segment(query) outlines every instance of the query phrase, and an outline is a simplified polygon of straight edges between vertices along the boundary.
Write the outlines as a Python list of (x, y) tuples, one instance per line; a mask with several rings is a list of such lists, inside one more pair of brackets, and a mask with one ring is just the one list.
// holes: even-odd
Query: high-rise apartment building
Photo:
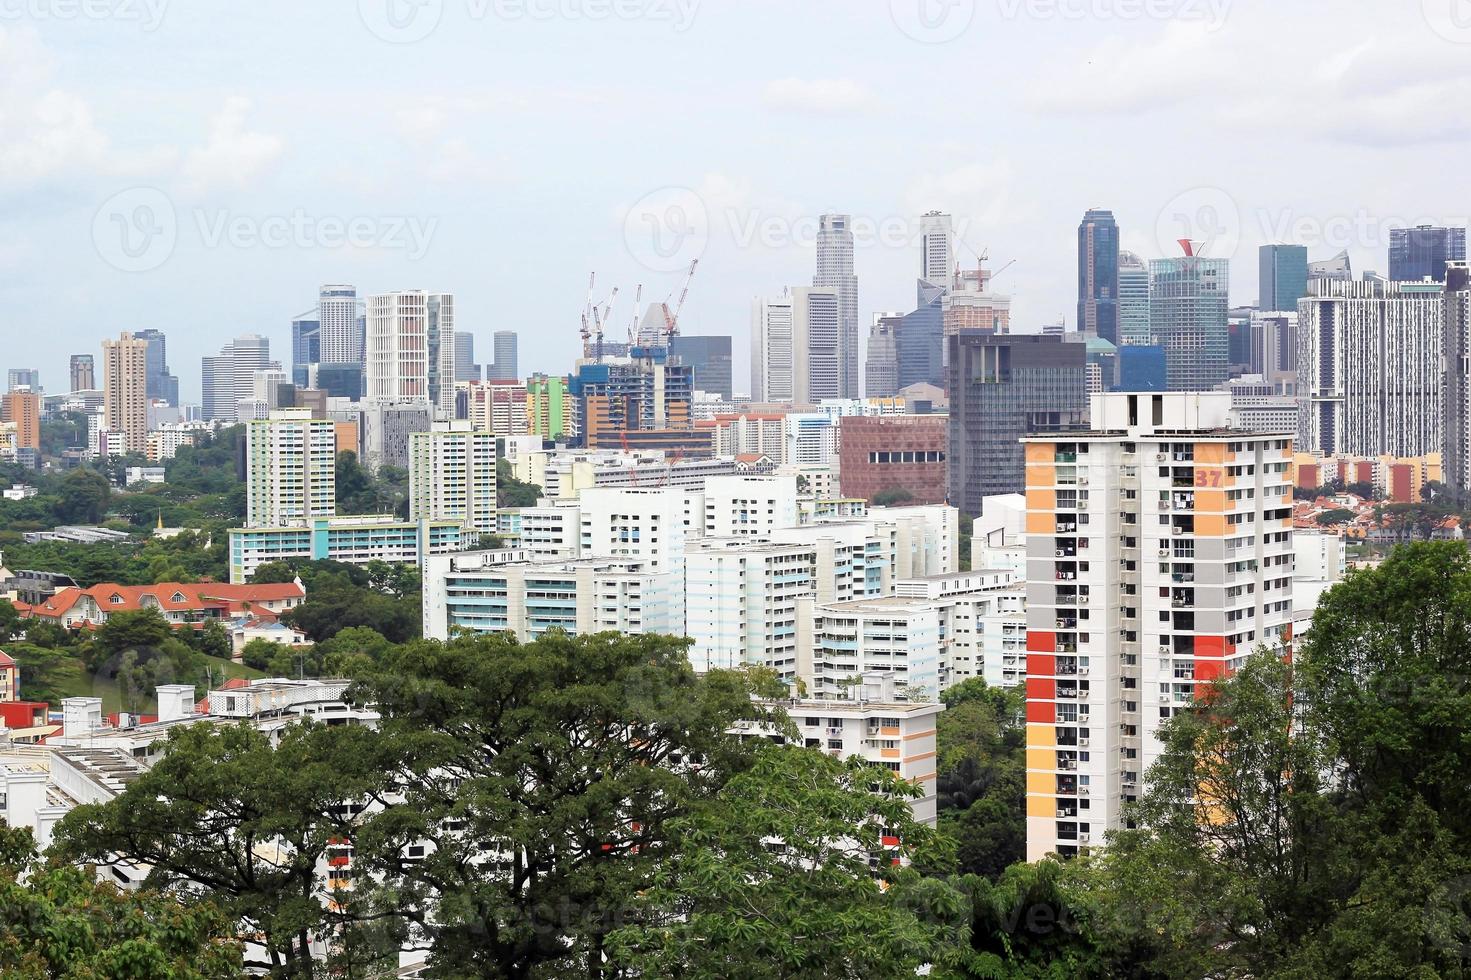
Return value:
[(574, 434), (573, 418), (574, 412), (569, 396), (567, 378), (560, 376), (534, 375), (526, 382), (528, 431), (549, 440), (561, 439)]
[(1445, 303), (1440, 282), (1390, 282), (1380, 279), (1351, 281), (1319, 280), (1309, 283), (1309, 296), (1299, 302), (1296, 337), (1300, 449), (1330, 455), (1414, 457), (1442, 451), (1445, 435), (1443, 389), (1448, 379), (1443, 354)]
[(1118, 258), (1118, 325), (1119, 333), (1118, 346), (1148, 346), (1153, 342), (1150, 308), (1150, 284), (1148, 267), (1138, 255), (1132, 252), (1121, 251)]
[(1449, 485), (1463, 489), (1471, 489), (1471, 263), (1455, 261), (1447, 264), (1443, 306), (1445, 375), (1444, 382), (1444, 478)]
[(1169, 390), (1175, 391), (1203, 391), (1215, 388), (1228, 379), (1229, 311), (1229, 260), (1222, 258), (1208, 258), (1191, 255), (1151, 261), (1151, 327), (1155, 342), (1165, 348)]
[(250, 528), (280, 528), (304, 526), (310, 519), (335, 517), (336, 493), (335, 485), (336, 437), (335, 423), (328, 419), (313, 419), (308, 409), (279, 409), (266, 418), (246, 422), (246, 526)]
[(69, 370), (70, 392), (97, 390), (94, 359), (92, 354), (75, 354), (70, 357)]
[(161, 331), (154, 329), (147, 329), (134, 332), (135, 339), (143, 340), (148, 343), (147, 360), (147, 393), (150, 400), (161, 400), (172, 406), (178, 406), (178, 378), (169, 373), (167, 360), (166, 335)]
[(693, 374), (693, 382), (696, 390), (718, 395), (729, 402), (733, 396), (732, 359), (732, 339), (728, 336), (693, 336), (680, 334), (671, 338), (669, 345), (670, 354), (679, 358), (681, 362), (691, 367)]
[(751, 399), (756, 402), (792, 402), (795, 392), (793, 376), (794, 310), (793, 300), (788, 289), (779, 300), (753, 299), (751, 334)]
[(1268, 244), (1259, 247), (1259, 293), (1258, 310), (1262, 312), (1283, 311), (1296, 311), (1298, 300), (1307, 295), (1308, 269), (1307, 250), (1305, 246), (1276, 244)]
[(1027, 437), (1025, 441), (1027, 512), (1027, 859), (1081, 854), (1124, 825), (1124, 807), (1143, 793), (1145, 772), (1161, 756), (1160, 729), (1175, 713), (1190, 709), (1207, 683), (1229, 675), (1259, 646), (1288, 653), (1292, 639), (1292, 439), (1287, 433), (1249, 433), (1227, 429), (1230, 396), (1224, 393), (1095, 395), (1089, 432)]
[(125, 332), (116, 340), (103, 340), (102, 345), (104, 372), (104, 421), (108, 431), (122, 433), (126, 439), (128, 452), (142, 453), (146, 445), (148, 428), (147, 359), (148, 343)]
[(411, 520), (450, 520), (461, 522), (467, 532), (486, 534), (496, 531), (497, 496), (496, 473), (496, 435), (487, 429), (476, 430), (469, 422), (437, 422), (430, 431), (413, 433), (410, 437), (409, 464), (409, 516)]
[(15, 426), (15, 437), (14, 444), (16, 449), (29, 449), (39, 453), (40, 447), (40, 415), (42, 395), (38, 392), (22, 389), (8, 392), (3, 398), (3, 420)]
[(365, 322), (359, 306), (356, 287), (351, 285), (331, 284), (321, 286), (316, 314), (320, 329), (319, 355), (320, 363), (337, 364), (363, 364), (365, 359)]
[(1092, 208), (1085, 213), (1078, 230), (1078, 297), (1077, 323), (1079, 331), (1098, 336), (1115, 345), (1119, 344), (1119, 229), (1112, 211)]
[[(446, 295), (412, 290), (371, 296), (367, 303), (366, 326), (366, 399), (383, 404), (427, 402), (447, 419), (453, 415), (453, 329), (453, 298)], [(438, 383), (442, 376), (446, 381), (445, 386)], [(441, 335), (448, 342), (440, 344)]]
[(820, 216), (816, 247), (816, 270), (812, 286), (836, 290), (838, 300), (839, 334), (839, 397), (856, 398), (860, 395), (858, 316), (858, 280), (855, 273), (854, 239), (850, 215), (827, 214)]
[(843, 354), (841, 340), (841, 303), (838, 290), (824, 287), (796, 287), (791, 290), (793, 335), (792, 356), (793, 400), (798, 403), (815, 403), (823, 399), (842, 397)]
[(507, 381), (520, 379), (518, 359), (518, 334), (513, 331), (496, 331), (492, 337), (494, 361), (487, 372), (487, 380)]
[(1389, 279), (1398, 282), (1418, 282), (1428, 279), (1444, 283), (1447, 263), (1466, 260), (1466, 229), (1422, 225), (1411, 228), (1392, 228), (1389, 252)]
[(1018, 492), (1024, 487), (1025, 471), (1019, 439), (1028, 433), (1081, 427), (1087, 424), (1086, 345), (1056, 336), (962, 333), (949, 338), (950, 408), (948, 431), (948, 459), (949, 503), (972, 517), (980, 514), (983, 497)]
[(945, 290), (950, 288), (955, 269), (954, 234), (952, 216), (936, 211), (923, 214), (920, 219), (921, 261), (920, 278)]

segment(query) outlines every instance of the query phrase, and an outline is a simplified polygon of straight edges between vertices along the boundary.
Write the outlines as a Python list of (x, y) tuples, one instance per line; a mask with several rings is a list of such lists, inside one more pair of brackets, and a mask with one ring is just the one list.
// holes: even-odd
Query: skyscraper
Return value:
[(1119, 346), (1134, 345), (1147, 346), (1153, 343), (1150, 313), (1150, 284), (1148, 267), (1138, 255), (1132, 252), (1124, 251), (1119, 253), (1118, 266), (1118, 302)]
[(1119, 229), (1113, 213), (1107, 210), (1093, 209), (1085, 213), (1078, 230), (1078, 330), (1095, 335), (1115, 345), (1119, 344)]
[(1187, 254), (1181, 257), (1153, 260), (1151, 264), (1151, 325), (1155, 341), (1165, 348), (1169, 388), (1173, 391), (1203, 391), (1215, 388), (1228, 379), (1229, 260)]
[(1447, 262), (1466, 260), (1466, 229), (1423, 225), (1413, 228), (1392, 228), (1389, 252), (1389, 279), (1399, 282), (1416, 282), (1428, 279), (1444, 283)]
[(916, 281), (916, 309), (902, 318), (895, 335), (897, 386), (899, 391), (918, 382), (944, 387), (946, 383), (945, 359), (945, 326), (946, 302), (951, 294), (940, 285), (921, 279)]
[(798, 403), (817, 403), (824, 398), (842, 398), (843, 354), (841, 340), (841, 302), (838, 290), (825, 287), (798, 287), (791, 290), (793, 335), (792, 352), (793, 400)]
[(949, 338), (949, 502), (968, 515), (979, 516), (984, 496), (1022, 492), (1026, 482), (1020, 438), (1026, 434), (1084, 426), (1087, 422), (1086, 345), (1055, 336), (960, 333)]
[(431, 294), (426, 298), (428, 359), (428, 390), (429, 400), (436, 410), (436, 418), (454, 419), (455, 343), (455, 320), (453, 295), (447, 294)]
[(38, 392), (22, 389), (8, 392), (0, 403), (3, 408), (3, 419), (15, 426), (15, 449), (30, 449), (37, 454), (40, 449), (40, 414), (42, 395)]
[(321, 363), (340, 364), (363, 364), (365, 357), (365, 324), (359, 312), (356, 287), (350, 285), (325, 285), (320, 288), (317, 316), (320, 326), (319, 354)]
[(869, 335), (866, 349), (864, 393), (870, 398), (894, 396), (898, 392), (897, 333), (904, 316), (875, 314)]
[(148, 343), (124, 331), (116, 341), (104, 339), (102, 346), (104, 369), (104, 421), (108, 430), (124, 433), (129, 452), (142, 453), (146, 447), (148, 427), (147, 362)]
[(329, 518), (335, 515), (335, 479), (336, 435), (334, 421), (312, 418), (309, 409), (281, 409), (270, 414), (269, 418), (246, 422), (246, 526), (251, 528), (300, 526), (312, 518)]
[(1305, 246), (1293, 245), (1270, 244), (1259, 247), (1259, 297), (1258, 308), (1261, 312), (1284, 311), (1296, 311), (1297, 301), (1307, 295), (1308, 267), (1307, 250)]
[(487, 380), (498, 380), (503, 381), (520, 380), (518, 357), (518, 334), (513, 331), (496, 331), (492, 337), (494, 361), (489, 372)]
[(1447, 362), (1442, 361), (1446, 306), (1439, 282), (1393, 282), (1377, 279), (1352, 281), (1313, 280), (1309, 296), (1299, 302), (1297, 341), (1297, 390), (1299, 401), (1299, 440), (1302, 451), (1374, 457), (1387, 454), (1406, 458), (1442, 451), (1445, 435), (1443, 412), (1447, 375)]
[(1325, 279), (1341, 281), (1347, 281), (1353, 278), (1350, 256), (1346, 250), (1329, 259), (1310, 262), (1308, 266), (1308, 280)]
[(244, 401), (253, 401), (255, 397), (255, 372), (280, 366), (270, 360), (268, 338), (257, 334), (247, 334), (236, 338), (222, 348), (218, 356), (202, 358), (201, 369), (202, 397), (202, 417), (209, 422), (214, 420), (231, 422), (239, 420), (239, 404)]
[(145, 329), (134, 333), (134, 338), (146, 341), (148, 345), (147, 362), (147, 393), (149, 399), (162, 400), (173, 407), (178, 405), (178, 379), (169, 373), (166, 350), (166, 337), (163, 332), (155, 329)]
[(812, 286), (836, 290), (839, 304), (839, 397), (854, 398), (859, 396), (858, 282), (855, 272), (854, 240), (850, 215), (827, 214), (820, 216), (816, 250), (816, 271)]
[(1444, 390), (1445, 399), (1444, 418), (1444, 478), (1449, 485), (1463, 489), (1471, 489), (1471, 265), (1463, 261), (1454, 261), (1447, 264), (1444, 298), (1444, 348), (1446, 371)]
[(431, 403), (429, 384), (430, 364), (429, 341), (429, 294), (416, 290), (370, 296), (367, 302), (366, 325), (366, 400), (380, 404)]
[(93, 354), (76, 354), (71, 356), (69, 365), (70, 387), (71, 392), (96, 390), (96, 379)]
[(35, 392), (41, 391), (39, 371), (35, 369), (23, 368), (12, 368), (7, 371), (7, 391), (12, 391), (23, 388)]
[(292, 349), (292, 382), (301, 388), (309, 385), (311, 368), (321, 363), (321, 326), (318, 312), (313, 310), (292, 320), (291, 325)]
[(692, 368), (695, 390), (718, 395), (729, 401), (733, 396), (732, 359), (732, 339), (728, 336), (703, 336), (677, 335), (670, 340), (670, 353)]
[(751, 348), (751, 399), (757, 402), (791, 402), (794, 396), (793, 375), (793, 301), (789, 291), (785, 291), (781, 298), (773, 300), (754, 299), (752, 307)]
[(480, 366), (475, 362), (473, 333), (466, 331), (456, 331), (454, 336), (455, 350), (455, 382), (481, 380), (481, 373)]
[(1161, 729), (1173, 715), (1192, 710), (1211, 682), (1228, 676), (1258, 647), (1289, 655), (1293, 617), (1292, 440), (1288, 434), (1229, 431), (1230, 394), (1095, 395), (1091, 431), (1025, 438), (1027, 513), (1027, 859), (1084, 854), (1126, 823), (1126, 806), (1146, 791), (1145, 775), (1162, 753)]
[(946, 290), (950, 288), (955, 269), (952, 216), (936, 211), (930, 211), (921, 216), (920, 222), (921, 244), (921, 268), (919, 277)]

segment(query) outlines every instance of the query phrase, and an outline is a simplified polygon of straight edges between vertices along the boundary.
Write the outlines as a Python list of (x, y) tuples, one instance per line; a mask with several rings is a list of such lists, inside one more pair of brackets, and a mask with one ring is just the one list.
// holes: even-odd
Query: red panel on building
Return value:
[(1027, 658), (1027, 673), (1031, 676), (1054, 676), (1056, 672), (1056, 657), (1044, 654), (1030, 653)]
[(1227, 676), (1227, 672), (1224, 660), (1198, 660), (1195, 664), (1195, 680), (1200, 681), (1212, 681), (1219, 680)]
[(944, 504), (948, 491), (947, 467), (948, 435), (948, 416), (844, 417), (839, 422), (840, 485), (843, 496), (872, 501), (875, 496), (886, 491), (907, 493), (909, 504)]
[(1056, 704), (1049, 701), (1027, 701), (1027, 723), (1056, 723)]
[(1297, 471), (1296, 486), (1305, 489), (1313, 489), (1322, 485), (1321, 468), (1318, 464), (1305, 464), (1298, 467)]
[(1056, 692), (1056, 684), (1054, 680), (1044, 678), (1040, 679), (1028, 678), (1026, 682), (1026, 694), (1028, 699), (1051, 700), (1055, 698)]
[(1229, 643), (1227, 638), (1218, 636), (1196, 636), (1194, 644), (1195, 655), (1197, 659), (1196, 671), (1199, 678), (1200, 674), (1200, 662), (1201, 658), (1222, 659), (1234, 655), (1235, 649), (1234, 645)]
[(1052, 653), (1056, 652), (1056, 634), (1052, 632), (1029, 630), (1027, 636), (1027, 650), (1031, 652)]
[(1410, 466), (1406, 464), (1393, 464), (1390, 468), (1389, 491), (1390, 500), (1397, 503), (1412, 503), (1412, 471)]

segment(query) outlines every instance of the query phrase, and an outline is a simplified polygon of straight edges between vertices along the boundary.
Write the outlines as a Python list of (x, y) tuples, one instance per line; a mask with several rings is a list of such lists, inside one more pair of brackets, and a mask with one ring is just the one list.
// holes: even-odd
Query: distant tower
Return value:
[(1466, 229), (1424, 225), (1413, 228), (1392, 228), (1389, 254), (1390, 280), (1400, 282), (1417, 282), (1429, 278), (1441, 283), (1445, 281), (1447, 262), (1466, 260)]
[(126, 436), (128, 452), (140, 452), (146, 447), (148, 428), (147, 361), (148, 342), (123, 332), (117, 341), (103, 340), (102, 345), (104, 368), (104, 413), (107, 430), (121, 432)]
[(454, 413), (454, 302), (453, 295), (412, 290), (371, 296), (368, 301), (366, 324), (366, 399), (380, 404), (429, 403), (443, 418), (452, 418)]
[(178, 405), (178, 379), (169, 373), (167, 361), (166, 344), (166, 335), (161, 331), (154, 329), (147, 329), (134, 332), (134, 338), (148, 342), (147, 365), (147, 394), (150, 399), (160, 399), (173, 406)]
[(857, 398), (860, 393), (858, 347), (858, 280), (855, 274), (854, 238), (849, 214), (825, 214), (820, 217), (816, 249), (816, 270), (812, 285), (837, 291), (839, 307), (839, 398)]
[(513, 331), (496, 331), (492, 337), (494, 361), (489, 380), (520, 380), (518, 360), (518, 334)]
[(455, 350), (455, 378), (456, 382), (480, 380), (480, 366), (475, 363), (474, 346), (474, 335), (470, 332), (456, 331), (454, 336)]
[(921, 279), (949, 290), (955, 269), (952, 216), (936, 211), (925, 213), (921, 218)]
[(1229, 259), (1186, 255), (1151, 261), (1151, 327), (1155, 342), (1165, 348), (1168, 388), (1172, 391), (1207, 391), (1228, 380), (1229, 316)]
[(751, 397), (755, 402), (790, 402), (793, 397), (793, 300), (788, 292), (774, 300), (755, 299), (752, 306)]
[(1295, 312), (1299, 300), (1307, 296), (1308, 268), (1307, 250), (1305, 246), (1269, 244), (1259, 248), (1259, 297), (1258, 308), (1260, 312), (1288, 311)]
[(1119, 342), (1118, 309), (1119, 279), (1119, 228), (1111, 211), (1096, 209), (1086, 211), (1078, 230), (1078, 301), (1077, 322), (1079, 331), (1097, 336), (1115, 345)]
[(1149, 346), (1152, 342), (1150, 311), (1150, 283), (1148, 267), (1136, 253), (1124, 251), (1119, 253), (1118, 268), (1118, 304), (1119, 346)]
[(365, 355), (364, 325), (360, 316), (356, 288), (351, 285), (325, 285), (320, 288), (317, 318), (320, 325), (320, 362), (332, 364), (363, 364)]
[(70, 357), (70, 390), (74, 392), (96, 390), (94, 359), (92, 354), (75, 354)]

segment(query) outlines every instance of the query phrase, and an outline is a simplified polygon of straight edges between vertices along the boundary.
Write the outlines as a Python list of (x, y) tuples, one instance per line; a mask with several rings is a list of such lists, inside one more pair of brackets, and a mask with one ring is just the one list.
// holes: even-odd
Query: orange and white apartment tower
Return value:
[(1124, 824), (1123, 806), (1139, 796), (1143, 776), (1161, 752), (1157, 731), (1171, 715), (1196, 697), (1198, 688), (1233, 671), (1259, 645), (1291, 655), (1293, 553), (1292, 534), (1293, 436), (1228, 429), (1229, 393), (1096, 394), (1092, 398), (1091, 431), (1025, 437), (1027, 532), (1027, 859), (1078, 855)]

